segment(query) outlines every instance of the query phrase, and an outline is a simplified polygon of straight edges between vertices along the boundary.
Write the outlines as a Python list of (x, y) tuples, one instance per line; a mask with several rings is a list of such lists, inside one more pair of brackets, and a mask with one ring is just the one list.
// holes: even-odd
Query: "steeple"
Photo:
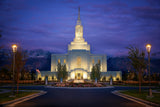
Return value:
[(72, 43), (68, 45), (68, 50), (85, 50), (89, 51), (90, 49), (90, 45), (88, 45), (87, 41), (86, 43), (83, 37), (83, 27), (81, 23), (80, 16), (80, 6), (78, 9), (78, 16), (77, 23), (75, 27), (75, 37), (73, 41), (74, 42), (70, 42)]
[(78, 9), (78, 16), (77, 25), (81, 25), (80, 14), (80, 6)]

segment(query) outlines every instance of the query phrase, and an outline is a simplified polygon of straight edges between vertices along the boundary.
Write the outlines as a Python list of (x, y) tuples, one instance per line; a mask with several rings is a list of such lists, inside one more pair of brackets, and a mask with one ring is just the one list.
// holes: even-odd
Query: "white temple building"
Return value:
[(85, 40), (83, 36), (83, 28), (80, 17), (80, 7), (78, 13), (78, 18), (77, 23), (75, 27), (75, 37), (73, 41), (68, 45), (68, 53), (66, 54), (52, 54), (51, 57), (51, 71), (39, 71), (42, 72), (37, 74), (37, 79), (41, 78), (41, 80), (44, 80), (46, 76), (48, 79), (49, 80), (57, 80), (57, 65), (60, 61), (61, 64), (66, 64), (66, 66), (68, 74), (68, 80), (72, 79), (75, 80), (81, 80), (85, 79), (89, 80), (91, 79), (90, 77), (92, 66), (99, 62), (101, 64), (100, 68), (101, 72), (101, 81), (105, 76), (105, 80), (108, 81), (112, 77), (114, 82), (115, 81), (118, 80), (122, 80), (122, 76), (121, 71), (107, 71), (107, 57), (106, 55), (92, 54), (90, 52), (90, 46)]

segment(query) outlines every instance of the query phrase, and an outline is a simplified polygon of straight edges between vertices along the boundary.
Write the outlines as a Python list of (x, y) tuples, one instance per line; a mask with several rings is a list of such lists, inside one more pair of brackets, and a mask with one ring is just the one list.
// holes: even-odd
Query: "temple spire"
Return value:
[(80, 7), (78, 7), (78, 16), (77, 25), (81, 25), (80, 14)]
[(69, 51), (72, 50), (85, 50), (90, 51), (90, 45), (84, 40), (83, 35), (83, 27), (81, 23), (80, 14), (80, 7), (78, 7), (78, 16), (77, 23), (75, 27), (75, 37), (73, 41), (74, 42), (70, 42), (72, 43), (68, 45), (68, 49)]
[(78, 20), (80, 20), (80, 7), (78, 7)]

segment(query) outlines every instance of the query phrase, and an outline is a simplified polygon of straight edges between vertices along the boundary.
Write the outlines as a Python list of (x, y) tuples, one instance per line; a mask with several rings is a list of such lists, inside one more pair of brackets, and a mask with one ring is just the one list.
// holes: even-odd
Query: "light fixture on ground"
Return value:
[(151, 82), (150, 73), (150, 54), (151, 48), (151, 44), (147, 44), (146, 47), (146, 48), (148, 55), (148, 65), (149, 77), (149, 97), (152, 97)]
[(15, 45), (12, 45), (13, 59), (13, 80), (12, 93), (12, 97), (16, 96), (15, 95), (14, 89), (15, 85), (15, 71), (14, 73), (15, 67), (15, 55), (17, 51), (17, 45), (13, 44)]

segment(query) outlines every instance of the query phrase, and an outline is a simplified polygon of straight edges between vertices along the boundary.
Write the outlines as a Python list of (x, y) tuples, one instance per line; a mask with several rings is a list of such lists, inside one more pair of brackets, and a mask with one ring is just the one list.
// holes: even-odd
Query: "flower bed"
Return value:
[(93, 83), (57, 83), (54, 85), (51, 86), (60, 87), (102, 87), (107, 86), (100, 83), (95, 84)]

